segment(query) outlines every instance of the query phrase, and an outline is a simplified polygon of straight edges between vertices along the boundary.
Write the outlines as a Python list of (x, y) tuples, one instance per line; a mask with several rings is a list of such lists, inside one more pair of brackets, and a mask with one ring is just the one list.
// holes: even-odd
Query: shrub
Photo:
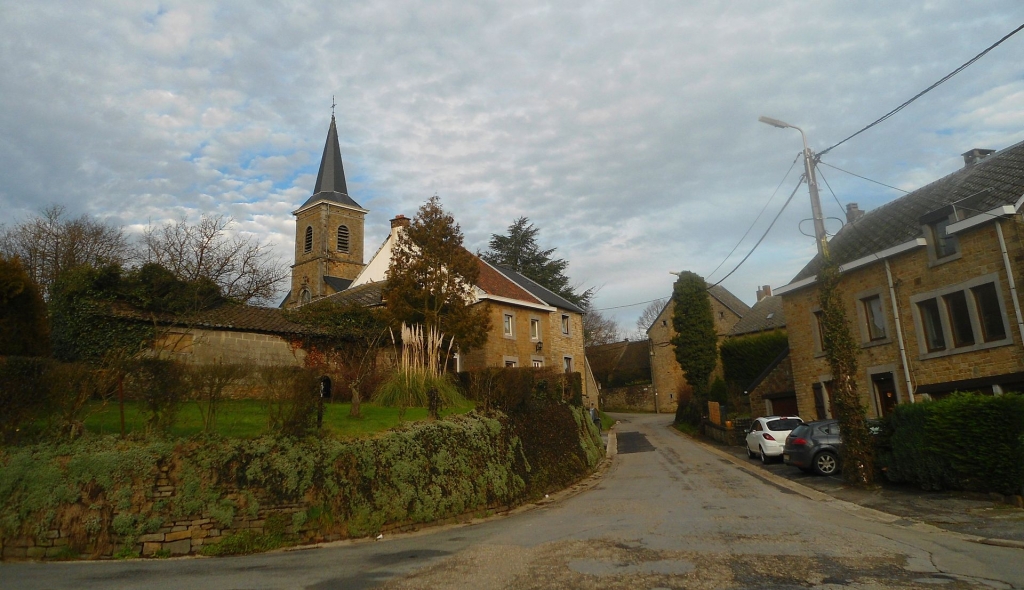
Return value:
[(31, 279), (17, 258), (9, 259), (0, 256), (0, 355), (37, 356), (45, 356), (49, 354), (49, 331), (46, 306), (39, 288)]
[(914, 483), (925, 489), (955, 489), (973, 491), (988, 491), (1010, 494), (1024, 494), (1024, 394), (993, 396), (959, 393), (941, 400), (899, 405), (887, 419), (887, 429), (891, 433), (880, 458), (886, 469), (887, 477), (893, 481)]
[(264, 393), (268, 408), (269, 425), (272, 430), (291, 436), (301, 436), (309, 432), (314, 425), (319, 398), (319, 377), (317, 373), (308, 369), (296, 367), (262, 367), (259, 372), (260, 378), (264, 386)]
[(46, 417), (52, 409), (51, 391), (45, 378), (55, 363), (48, 359), (9, 356), (0, 358), (0, 436), (0, 441), (12, 442), (26, 438), (36, 426), (36, 422)]
[(722, 362), (724, 378), (727, 382), (737, 384), (740, 388), (745, 389), (788, 347), (788, 340), (786, 332), (781, 330), (773, 331), (727, 339), (720, 345), (719, 352)]
[(182, 364), (171, 360), (149, 358), (136, 361), (132, 364), (126, 387), (132, 397), (145, 403), (148, 415), (148, 427), (156, 431), (166, 433), (173, 426), (176, 415), (181, 403), (185, 399), (189, 389), (186, 379), (187, 368)]
[(460, 373), (458, 377), (460, 385), (468, 398), (477, 402), (484, 411), (497, 410), (506, 413), (516, 410), (530, 398), (560, 402), (567, 402), (577, 406), (582, 406), (582, 376), (578, 373), (568, 374), (551, 367), (545, 368), (488, 368)]

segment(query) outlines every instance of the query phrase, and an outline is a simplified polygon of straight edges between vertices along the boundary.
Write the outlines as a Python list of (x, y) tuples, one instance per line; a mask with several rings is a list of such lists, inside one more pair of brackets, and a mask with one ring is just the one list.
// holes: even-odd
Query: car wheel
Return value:
[(761, 462), (766, 465), (770, 462), (769, 458), (767, 456), (764, 451), (763, 447), (759, 447), (760, 455)]
[(838, 457), (833, 453), (829, 451), (824, 451), (815, 456), (813, 463), (813, 468), (816, 473), (823, 476), (828, 476), (832, 475), (838, 471)]
[(746, 449), (747, 455), (749, 459), (753, 459), (755, 456), (755, 454), (750, 450), (749, 446), (746, 446)]

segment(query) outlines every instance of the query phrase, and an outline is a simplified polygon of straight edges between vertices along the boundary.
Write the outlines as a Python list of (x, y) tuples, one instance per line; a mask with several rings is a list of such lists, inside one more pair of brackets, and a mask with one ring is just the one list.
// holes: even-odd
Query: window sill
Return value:
[(863, 349), (871, 348), (873, 347), (891, 344), (893, 342), (892, 338), (884, 338), (884, 339), (862, 342), (860, 346)]
[(1005, 346), (1014, 344), (1012, 338), (1006, 338), (1006, 339), (963, 347), (955, 348), (932, 352), (923, 353), (919, 355), (918, 360), (926, 360), (967, 353)]
[(956, 253), (947, 256), (942, 258), (930, 258), (928, 265), (929, 268), (933, 268), (944, 264), (958, 260), (962, 259), (962, 252), (958, 250)]

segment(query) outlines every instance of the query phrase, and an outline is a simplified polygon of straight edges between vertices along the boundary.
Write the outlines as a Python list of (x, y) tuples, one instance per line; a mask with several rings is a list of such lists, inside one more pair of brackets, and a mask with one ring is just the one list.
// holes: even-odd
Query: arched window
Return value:
[(308, 253), (312, 251), (313, 241), (313, 231), (311, 226), (307, 226), (305, 231), (304, 246), (304, 252)]
[(305, 288), (303, 288), (300, 293), (300, 304), (306, 304), (311, 302), (311, 294), (309, 290)]
[(349, 228), (345, 225), (340, 225), (337, 230), (337, 252), (349, 253)]

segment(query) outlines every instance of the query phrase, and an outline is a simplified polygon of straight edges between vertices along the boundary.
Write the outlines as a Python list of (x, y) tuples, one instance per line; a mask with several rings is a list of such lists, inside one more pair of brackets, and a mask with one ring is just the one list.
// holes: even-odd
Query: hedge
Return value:
[(951, 489), (1012, 494), (1024, 494), (1024, 394), (1011, 394), (996, 396), (958, 393), (940, 400), (899, 405), (887, 419), (886, 429), (890, 437), (879, 456), (889, 481), (915, 483), (929, 490)]
[(785, 331), (774, 331), (727, 339), (721, 345), (719, 351), (722, 361), (724, 377), (727, 382), (734, 383), (742, 388), (747, 388), (788, 345), (788, 339)]

